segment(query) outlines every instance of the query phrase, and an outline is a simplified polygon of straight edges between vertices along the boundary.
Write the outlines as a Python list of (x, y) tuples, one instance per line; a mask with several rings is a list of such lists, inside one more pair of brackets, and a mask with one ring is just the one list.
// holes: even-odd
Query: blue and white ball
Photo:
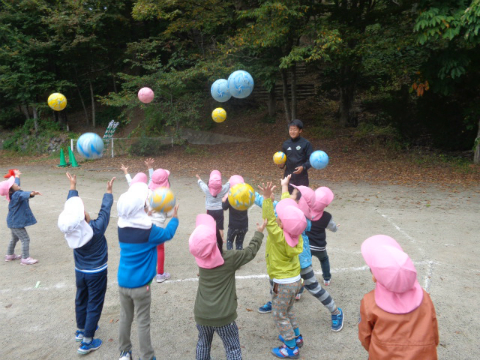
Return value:
[(249, 96), (252, 92), (254, 87), (254, 81), (251, 75), (247, 72), (243, 70), (237, 70), (230, 75), (228, 79), (228, 88), (231, 95), (236, 98), (245, 98)]
[(95, 133), (84, 133), (78, 138), (77, 143), (77, 150), (80, 155), (87, 159), (94, 159), (102, 157), (104, 148), (103, 140), (100, 136)]
[(328, 165), (329, 159), (328, 155), (323, 151), (319, 150), (317, 150), (312, 153), (309, 160), (312, 167), (316, 169), (323, 169)]
[(214, 99), (219, 102), (224, 102), (228, 101), (231, 97), (231, 95), (228, 88), (228, 81), (224, 79), (218, 79), (212, 84), (211, 89), (211, 94)]

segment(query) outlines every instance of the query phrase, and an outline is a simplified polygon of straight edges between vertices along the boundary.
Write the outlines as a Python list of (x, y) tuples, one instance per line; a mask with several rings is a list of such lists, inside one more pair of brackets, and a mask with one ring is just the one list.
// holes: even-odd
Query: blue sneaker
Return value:
[[(299, 336), (295, 338), (296, 345), (299, 349), (300, 348), (302, 347), (304, 342), (303, 340), (303, 336), (300, 334)], [(282, 336), (280, 334), (278, 338), (282, 343), (286, 343), (285, 342)]]
[(272, 302), (270, 301), (265, 304), (266, 305), (261, 306), (258, 310), (258, 312), (263, 314), (266, 313), (270, 313), (272, 310)]
[(290, 348), (284, 344), (283, 346), (277, 348), (273, 348), (272, 351), (273, 355), (277, 357), (277, 358), (288, 359), (298, 359), (299, 357), (299, 350), (297, 346), (296, 345), (294, 349)]
[(79, 355), (85, 355), (93, 351), (99, 349), (102, 344), (102, 340), (98, 339), (94, 339), (89, 343), (88, 344), (82, 341), (81, 345), (77, 351)]
[(132, 352), (131, 350), (129, 351), (123, 351), (121, 352), (119, 360), (132, 360), (133, 358)]
[(340, 314), (331, 316), (332, 320), (332, 331), (336, 331), (337, 332), (341, 330), (342, 330), (344, 321), (344, 314), (341, 308), (337, 308), (340, 312)]
[[(78, 330), (75, 333), (75, 341), (77, 342), (81, 342), (83, 340), (84, 336), (84, 331)], [(97, 324), (96, 331), (100, 328), (99, 327)]]

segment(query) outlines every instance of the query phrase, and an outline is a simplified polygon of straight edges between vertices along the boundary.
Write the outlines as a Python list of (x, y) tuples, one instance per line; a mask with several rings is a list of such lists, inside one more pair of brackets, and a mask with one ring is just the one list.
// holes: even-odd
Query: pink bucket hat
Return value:
[(361, 251), (365, 261), (370, 268), (377, 281), (375, 291), (375, 303), (384, 311), (395, 314), (404, 314), (409, 313), (419, 307), (423, 299), (423, 290), (417, 280), (417, 272), (413, 263), (409, 256), (403, 251), (398, 243), (391, 237), (384, 235), (377, 235), (369, 238), (364, 241), (361, 247)]
[(142, 172), (138, 172), (133, 178), (130, 184), (130, 186), (133, 184), (140, 182), (147, 184), (148, 182), (148, 178), (146, 174)]
[(212, 195), (212, 196), (216, 196), (221, 192), (222, 188), (222, 179), (220, 171), (216, 170), (213, 170), (210, 175), (208, 186), (209, 190)]
[(211, 269), (220, 266), (224, 264), (224, 260), (217, 245), (216, 232), (216, 223), (212, 216), (207, 214), (198, 214), (196, 220), (196, 227), (189, 239), (189, 247), (190, 253), (194, 256), (198, 266), (207, 269)]
[(9, 192), (10, 188), (11, 188), (15, 181), (15, 177), (13, 176), (7, 180), (0, 182), (0, 196), (5, 196), (8, 201), (10, 201)]
[(240, 184), (245, 182), (243, 177), (239, 175), (232, 175), (229, 180), (230, 186), (230, 188), (233, 188), (235, 185)]
[(299, 207), (304, 213), (306, 217), (307, 217), (310, 221), (312, 217), (311, 213), (311, 209), (313, 205), (315, 202), (315, 194), (314, 190), (306, 186), (297, 186), (292, 184), (292, 187), (296, 188), (302, 195), (298, 203)]
[(312, 220), (316, 221), (316, 220), (320, 219), (323, 214), (324, 209), (333, 201), (334, 197), (332, 190), (327, 187), (320, 187), (315, 190), (315, 202), (311, 208)]
[(151, 182), (149, 185), (149, 189), (154, 190), (159, 187), (164, 187), (168, 188), (170, 187), (168, 179), (170, 174), (169, 170), (162, 169), (158, 169), (153, 172)]
[(276, 209), (277, 214), (281, 221), (283, 225), (283, 230), (285, 239), (289, 246), (294, 247), (298, 244), (298, 238), (305, 230), (307, 226), (307, 222), (304, 214), (299, 208), (298, 204), (291, 198), (287, 198), (282, 200), (277, 204)]

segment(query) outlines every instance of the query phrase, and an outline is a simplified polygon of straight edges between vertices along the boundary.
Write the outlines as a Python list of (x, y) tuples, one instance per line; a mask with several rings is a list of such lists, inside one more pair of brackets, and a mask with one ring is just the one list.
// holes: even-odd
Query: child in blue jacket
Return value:
[(111, 209), (113, 202), (112, 188), (115, 177), (107, 183), (107, 190), (103, 197), (102, 203), (97, 219), (93, 220), (85, 210), (84, 205), (76, 189), (76, 175), (71, 175), (67, 171), (66, 175), (70, 182), (70, 188), (64, 208), (58, 219), (58, 227), (64, 234), (69, 247), (73, 249), (75, 265), (76, 289), (75, 306), (77, 329), (75, 336), (75, 340), (82, 343), (77, 351), (81, 356), (97, 349), (102, 345), (102, 340), (93, 338), (98, 327), (98, 322), (101, 316), (107, 287), (107, 274), (108, 248), (107, 241), (104, 235), (109, 223)]
[(157, 246), (174, 237), (178, 224), (178, 205), (175, 206), (172, 218), (165, 229), (154, 225), (147, 213), (147, 205), (148, 189), (147, 184), (140, 182), (131, 185), (127, 192), (121, 195), (117, 204), (118, 218), (118, 233), (120, 249), (120, 261), (118, 271), (118, 279), (120, 303), (119, 342), (120, 360), (128, 360), (132, 359), (131, 327), (135, 313), (137, 318), (140, 354), (141, 360), (150, 360), (155, 359), (154, 350), (151, 343), (150, 328), (151, 282), (156, 275), (157, 255)]

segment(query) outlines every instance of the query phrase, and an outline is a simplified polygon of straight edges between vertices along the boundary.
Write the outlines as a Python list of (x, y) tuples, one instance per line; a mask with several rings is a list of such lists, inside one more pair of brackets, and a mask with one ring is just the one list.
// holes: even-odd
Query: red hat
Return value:
[(13, 176), (14, 178), (15, 176), (15, 171), (19, 169), (9, 169), (8, 172), (8, 174), (4, 175), (4, 178), (7, 179)]

